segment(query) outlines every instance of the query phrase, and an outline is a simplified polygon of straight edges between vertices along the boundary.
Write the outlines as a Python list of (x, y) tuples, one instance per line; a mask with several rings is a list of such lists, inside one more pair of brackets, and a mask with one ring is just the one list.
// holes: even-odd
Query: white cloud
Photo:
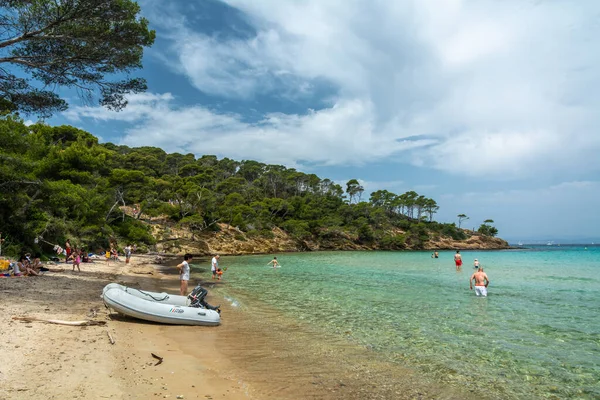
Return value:
[(372, 118), (372, 105), (358, 100), (340, 102), (331, 108), (311, 112), (306, 115), (268, 114), (261, 120), (255, 123), (244, 122), (241, 115), (217, 113), (201, 106), (178, 107), (173, 104), (174, 97), (169, 93), (161, 94), (147, 93), (128, 97), (129, 104), (123, 112), (115, 113), (99, 107), (75, 107), (64, 113), (66, 117), (75, 121), (85, 117), (97, 120), (115, 120), (135, 123), (133, 127), (127, 129), (121, 143), (132, 146), (151, 145), (160, 147), (170, 152), (213, 154), (240, 159), (254, 159), (273, 164), (283, 164), (289, 166), (306, 163), (316, 163), (321, 165), (364, 164), (375, 158), (385, 158), (399, 152), (430, 144), (432, 140), (413, 140), (399, 141), (393, 136), (375, 136)]
[[(587, 171), (600, 169), (600, 134), (600, 94), (599, 52), (592, 50), (600, 29), (594, 18), (600, 11), (600, 2), (559, 0), (551, 2), (445, 0), (369, 1), (316, 0), (296, 1), (224, 0), (229, 5), (243, 12), (257, 33), (247, 38), (204, 34), (162, 1), (151, 4), (174, 57), (163, 57), (178, 72), (188, 77), (192, 85), (205, 93), (226, 98), (251, 99), (259, 93), (283, 98), (296, 96), (311, 97), (318, 82), (327, 82), (336, 89), (330, 108), (302, 115), (269, 114), (258, 124), (245, 124), (239, 115), (220, 115), (199, 107), (174, 109), (169, 102), (145, 97), (132, 112), (127, 110), (118, 118), (138, 124), (128, 132), (125, 141), (174, 147), (173, 136), (202, 153), (212, 152), (238, 158), (266, 159), (287, 164), (306, 161), (328, 164), (358, 164), (406, 153), (404, 161), (458, 174), (511, 179), (559, 170), (572, 172), (574, 177), (583, 166)], [(97, 110), (76, 110), (69, 117), (109, 118)], [(405, 138), (421, 135), (429, 139), (415, 142), (401, 142)]]
[(72, 107), (63, 113), (66, 118), (72, 121), (79, 121), (86, 118), (103, 121), (114, 121), (139, 122), (153, 114), (159, 114), (168, 108), (168, 103), (175, 98), (171, 93), (159, 94), (145, 93), (135, 94), (127, 96), (128, 102), (128, 106), (119, 112), (115, 112), (103, 107), (80, 106)]

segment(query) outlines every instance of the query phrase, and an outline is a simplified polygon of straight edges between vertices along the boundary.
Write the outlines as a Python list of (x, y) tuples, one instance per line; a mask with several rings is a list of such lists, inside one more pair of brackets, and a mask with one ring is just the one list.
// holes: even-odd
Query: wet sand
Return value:
[[(469, 398), (470, 394), (430, 382), (397, 364), (374, 359), (367, 348), (349, 343), (344, 337), (324, 337), (311, 329), (265, 308), (234, 307), (214, 293), (213, 282), (207, 282), (209, 304), (222, 304), (222, 324), (217, 327), (171, 326), (140, 321), (117, 315), (105, 308), (99, 295), (107, 283), (116, 282), (149, 290), (178, 293), (178, 275), (160, 273), (169, 267), (153, 265), (151, 256), (133, 256), (131, 264), (98, 262), (81, 266), (82, 272), (45, 273), (42, 277), (0, 279), (0, 393), (0, 399), (68, 399), (147, 399), (151, 398), (220, 399), (356, 399)], [(25, 316), (49, 319), (107, 321), (105, 326), (76, 327), (13, 320), (12, 316)], [(151, 352), (164, 359), (158, 366)], [(108, 331), (117, 343), (110, 345)]]

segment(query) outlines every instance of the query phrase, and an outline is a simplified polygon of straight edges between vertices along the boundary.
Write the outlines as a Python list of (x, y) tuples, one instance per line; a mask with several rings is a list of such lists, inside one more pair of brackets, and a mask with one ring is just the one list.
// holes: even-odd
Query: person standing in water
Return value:
[(474, 269), (478, 269), (480, 265), (479, 261), (477, 260), (479, 259), (475, 259), (474, 262)]
[(268, 265), (273, 265), (273, 269), (274, 268), (280, 267), (280, 265), (278, 261), (277, 262), (277, 257), (273, 257), (275, 258), (269, 262)]
[(185, 254), (183, 262), (177, 265), (177, 267), (180, 273), (180, 296), (187, 296), (188, 282), (190, 278), (190, 268), (189, 263), (193, 257), (189, 254)]
[(487, 275), (483, 270), (483, 267), (480, 266), (476, 272), (472, 275), (469, 282), (470, 284), (470, 290), (473, 290), (473, 286), (472, 284), (475, 280), (475, 292), (476, 296), (480, 296), (487, 297), (487, 288), (490, 282)]
[(456, 267), (456, 271), (458, 271), (461, 269), (462, 263), (462, 257), (459, 250), (457, 250), (455, 256), (454, 254), (454, 259)]

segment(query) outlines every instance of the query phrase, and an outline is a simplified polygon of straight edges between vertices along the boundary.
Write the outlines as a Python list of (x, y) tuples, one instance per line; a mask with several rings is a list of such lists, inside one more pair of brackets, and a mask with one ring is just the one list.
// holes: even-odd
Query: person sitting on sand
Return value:
[(179, 270), (180, 274), (180, 296), (187, 296), (188, 283), (190, 276), (190, 268), (189, 263), (193, 257), (189, 254), (185, 254), (183, 262), (177, 265), (177, 269)]
[(275, 258), (269, 262), (268, 265), (272, 264), (274, 269), (275, 268), (280, 267), (280, 265), (278, 261), (277, 262), (277, 257), (273, 257)]
[(16, 276), (38, 276), (39, 274), (33, 269), (29, 266), (29, 263), (25, 255), (22, 255), (19, 260), (14, 266), (13, 271), (13, 275)]
[(41, 253), (37, 253), (34, 255), (34, 259), (31, 264), (31, 268), (35, 270), (37, 273), (44, 272), (50, 271), (50, 269), (43, 266), (42, 262), (41, 261)]

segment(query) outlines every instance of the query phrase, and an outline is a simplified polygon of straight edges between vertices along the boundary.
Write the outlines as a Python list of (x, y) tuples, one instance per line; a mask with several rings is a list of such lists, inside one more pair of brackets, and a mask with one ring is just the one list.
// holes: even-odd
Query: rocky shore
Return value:
[[(274, 227), (270, 238), (252, 236), (234, 227), (224, 224), (219, 225), (220, 231), (195, 234), (188, 230), (167, 224), (152, 223), (153, 234), (157, 239), (156, 250), (162, 253), (180, 254), (189, 253), (200, 255), (220, 254), (225, 255), (238, 255), (314, 251), (385, 250), (375, 244), (369, 244), (361, 243), (358, 238), (351, 235), (339, 232), (332, 232), (323, 235), (317, 240), (299, 240), (292, 237), (284, 231)], [(467, 240), (454, 240), (448, 236), (432, 235), (429, 240), (418, 245), (407, 243), (402, 250), (465, 250), (469, 249), (494, 250), (509, 249), (510, 245), (503, 239), (483, 235), (467, 230), (463, 230), (467, 236)], [(402, 235), (403, 231), (399, 231), (395, 234)]]

